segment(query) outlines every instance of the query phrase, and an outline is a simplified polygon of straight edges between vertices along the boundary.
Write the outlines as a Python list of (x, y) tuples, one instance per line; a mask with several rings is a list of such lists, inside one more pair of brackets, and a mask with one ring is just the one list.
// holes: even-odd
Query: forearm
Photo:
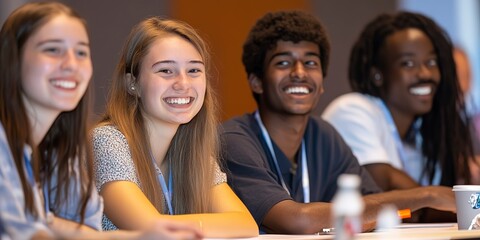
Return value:
[(365, 204), (364, 221), (365, 224), (370, 224), (375, 222), (377, 213), (384, 204), (393, 204), (399, 209), (410, 209), (412, 212), (422, 208), (428, 207), (438, 209), (438, 210), (456, 212), (454, 195), (449, 187), (430, 186), (428, 187), (421, 187), (404, 190), (397, 190), (376, 194), (368, 195), (364, 197)]
[(223, 213), (194, 214), (177, 215), (168, 216), (177, 220), (193, 222), (199, 226), (204, 236), (212, 238), (220, 237), (224, 238), (239, 237), (252, 237), (257, 236), (259, 232), (258, 227), (253, 219), (250, 214), (242, 212), (227, 212)]
[(331, 212), (331, 204), (322, 202), (306, 203), (298, 203), (291, 200), (284, 200), (273, 206), (266, 216), (262, 224), (269, 232), (274, 233), (297, 234), (311, 234), (319, 232), (324, 228), (329, 228), (333, 227)]
[(50, 229), (57, 233), (60, 232), (96, 232), (96, 230), (86, 225), (80, 224), (77, 222), (58, 217), (53, 217), (53, 221), (49, 224)]

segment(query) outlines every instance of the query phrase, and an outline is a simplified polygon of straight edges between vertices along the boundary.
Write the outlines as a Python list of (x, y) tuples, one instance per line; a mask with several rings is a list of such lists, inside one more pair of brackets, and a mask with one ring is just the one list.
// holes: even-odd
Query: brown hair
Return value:
[[(12, 153), (21, 182), (25, 199), (26, 210), (34, 216), (38, 216), (34, 206), (33, 191), (25, 175), (24, 170), (23, 148), (27, 144), (31, 145), (31, 130), (24, 104), (21, 97), (22, 93), (21, 84), (21, 56), (25, 42), (42, 26), (56, 16), (65, 15), (80, 20), (86, 28), (85, 22), (80, 16), (67, 6), (57, 2), (38, 2), (26, 4), (14, 11), (7, 19), (0, 32), (0, 93), (0, 120), (5, 130), (7, 139)], [(90, 105), (89, 96), (89, 87), (74, 111), (62, 112), (57, 118), (37, 148), (33, 149), (32, 163), (35, 177), (43, 186), (47, 183), (48, 189), (57, 188), (55, 196), (51, 196), (49, 191), (48, 197), (53, 203), (50, 210), (56, 213), (62, 204), (69, 204), (69, 191), (76, 182), (80, 180), (80, 206), (66, 206), (70, 207), (76, 207), (82, 223), (90, 193), (93, 189), (93, 179), (92, 159), (89, 155), (90, 151), (87, 139), (87, 122)], [(50, 186), (51, 181), (56, 175), (57, 181), (57, 186)], [(78, 173), (73, 170), (80, 165)]]
[[(150, 154), (148, 136), (142, 115), (140, 98), (129, 93), (129, 83), (125, 74), (131, 74), (138, 79), (141, 62), (147, 54), (152, 43), (159, 38), (172, 34), (179, 36), (192, 44), (200, 54), (206, 66), (207, 74), (209, 67), (209, 54), (206, 44), (190, 25), (179, 21), (163, 19), (158, 17), (150, 17), (137, 24), (132, 30), (128, 37), (115, 71), (107, 105), (106, 113), (100, 125), (113, 124), (126, 136), (141, 185), (141, 189), (150, 201), (161, 213), (166, 211), (159, 193), (161, 189), (157, 179), (157, 175)], [(196, 213), (209, 212), (211, 189), (213, 183), (214, 167), (213, 161), (218, 161), (218, 145), (217, 126), (218, 122), (216, 114), (214, 93), (211, 87), (211, 83), (207, 79), (207, 84), (204, 103), (198, 114), (188, 123), (180, 125), (171, 143), (164, 160), (170, 160), (174, 184), (173, 189), (172, 204), (175, 210), (175, 214)]]

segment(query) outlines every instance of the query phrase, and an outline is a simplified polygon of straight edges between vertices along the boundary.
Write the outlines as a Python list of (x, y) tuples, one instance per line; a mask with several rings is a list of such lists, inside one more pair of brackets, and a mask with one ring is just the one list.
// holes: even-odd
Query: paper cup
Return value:
[(452, 187), (455, 194), (456, 201), (457, 215), (458, 230), (480, 230), (480, 185), (456, 185)]

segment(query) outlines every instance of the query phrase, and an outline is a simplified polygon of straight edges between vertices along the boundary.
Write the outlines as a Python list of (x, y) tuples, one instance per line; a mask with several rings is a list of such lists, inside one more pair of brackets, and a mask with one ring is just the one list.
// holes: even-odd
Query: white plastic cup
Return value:
[(458, 230), (476, 230), (480, 229), (480, 185), (456, 185), (452, 187), (455, 194), (456, 202)]

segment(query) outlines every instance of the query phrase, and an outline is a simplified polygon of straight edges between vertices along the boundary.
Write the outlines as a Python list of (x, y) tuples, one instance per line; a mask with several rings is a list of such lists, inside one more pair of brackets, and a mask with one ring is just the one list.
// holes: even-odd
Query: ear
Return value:
[(136, 79), (131, 73), (127, 73), (126, 75), (125, 73), (125, 79), (127, 83), (127, 89), (128, 93), (134, 96), (139, 96), (139, 90), (136, 84)]
[(376, 87), (381, 87), (383, 84), (383, 75), (379, 69), (375, 67), (374, 66), (371, 70), (370, 77), (371, 80)]
[(261, 79), (260, 79), (254, 74), (250, 74), (248, 78), (250, 87), (253, 92), (257, 94), (262, 94), (263, 92), (263, 88), (262, 84)]

